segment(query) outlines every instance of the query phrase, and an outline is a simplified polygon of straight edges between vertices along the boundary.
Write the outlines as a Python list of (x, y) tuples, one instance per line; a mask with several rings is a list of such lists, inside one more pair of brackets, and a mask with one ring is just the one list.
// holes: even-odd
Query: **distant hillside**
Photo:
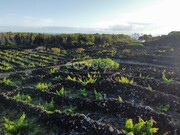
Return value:
[(164, 35), (156, 37), (152, 37), (152, 38), (151, 40), (144, 43), (144, 45), (148, 45), (161, 46), (175, 46), (173, 47), (178, 46), (180, 46), (180, 31), (172, 31), (174, 32), (170, 32), (168, 35)]

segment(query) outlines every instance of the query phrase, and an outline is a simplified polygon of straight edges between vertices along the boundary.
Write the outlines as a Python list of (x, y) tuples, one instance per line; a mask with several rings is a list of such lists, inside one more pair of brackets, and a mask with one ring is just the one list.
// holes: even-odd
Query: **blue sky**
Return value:
[(180, 19), (177, 15), (180, 11), (178, 6), (179, 2), (178, 0), (0, 0), (0, 31), (17, 31), (57, 33), (118, 33), (133, 34), (131, 33), (139, 32), (137, 33), (165, 34), (173, 30), (179, 30)]

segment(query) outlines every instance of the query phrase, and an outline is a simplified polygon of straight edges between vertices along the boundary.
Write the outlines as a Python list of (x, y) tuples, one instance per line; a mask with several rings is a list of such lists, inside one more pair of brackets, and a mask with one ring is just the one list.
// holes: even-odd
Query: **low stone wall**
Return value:
[(122, 130), (123, 131), (120, 131), (114, 128), (109, 125), (104, 125), (97, 122), (82, 114), (75, 114), (73, 115), (60, 112), (61, 111), (56, 111), (52, 113), (48, 113), (44, 110), (39, 107), (33, 106), (35, 105), (28, 104), (22, 101), (18, 101), (14, 99), (10, 98), (4, 94), (0, 94), (0, 102), (7, 106), (9, 108), (18, 110), (23, 111), (25, 112), (27, 116), (33, 116), (37, 117), (38, 121), (42, 122), (46, 124), (51, 125), (53, 124), (57, 126), (67, 132), (70, 131), (74, 131), (81, 132), (86, 134), (101, 135), (126, 135), (126, 132)]

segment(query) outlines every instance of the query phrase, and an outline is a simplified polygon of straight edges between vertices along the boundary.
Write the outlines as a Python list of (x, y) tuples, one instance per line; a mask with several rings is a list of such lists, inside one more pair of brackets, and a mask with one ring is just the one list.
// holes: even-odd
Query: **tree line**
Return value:
[(147, 45), (162, 46), (167, 46), (165, 45), (172, 46), (179, 46), (180, 44), (180, 31), (173, 31), (171, 32), (166, 35), (157, 36), (153, 37), (152, 35), (144, 35), (141, 37), (139, 37), (139, 40), (144, 40), (147, 41), (143, 44)]
[(0, 46), (1, 48), (5, 48), (9, 47), (9, 48), (13, 47), (22, 48), (34, 48), (38, 46), (55, 47), (61, 47), (61, 46), (65, 47), (69, 47), (83, 45), (89, 46), (87, 45), (91, 45), (110, 44), (108, 45), (119, 43), (131, 41), (133, 40), (130, 36), (122, 34), (52, 34), (32, 33), (17, 33), (7, 32), (5, 33), (0, 33)]

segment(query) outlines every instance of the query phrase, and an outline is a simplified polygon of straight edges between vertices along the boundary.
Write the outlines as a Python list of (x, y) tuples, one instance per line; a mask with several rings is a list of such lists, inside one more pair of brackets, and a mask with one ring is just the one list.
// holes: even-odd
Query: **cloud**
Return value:
[(180, 6), (180, 1), (178, 0), (159, 0), (153, 5), (147, 5), (146, 7), (123, 13), (117, 13), (117, 15), (113, 18), (109, 18), (102, 20), (100, 20), (96, 22), (90, 26), (84, 27), (73, 27), (75, 26), (70, 27), (60, 26), (61, 23), (56, 20), (55, 19), (50, 17), (43, 18), (38, 18), (29, 16), (19, 17), (14, 21), (13, 20), (13, 24), (17, 24), (22, 27), (20, 27), (14, 26), (10, 27), (10, 23), (12, 24), (11, 21), (5, 21), (6, 20), (1, 18), (0, 19), (0, 25), (2, 25), (4, 21), (5, 22), (9, 27), (0, 27), (0, 31), (2, 32), (6, 31), (27, 32), (33, 32), (56, 33), (116, 33), (114, 34), (122, 33), (126, 34), (141, 33), (151, 34), (155, 35), (162, 34), (166, 34), (172, 31), (176, 30), (180, 30), (180, 16), (179, 18), (178, 14), (180, 11), (179, 4)]
[(133, 30), (133, 26), (129, 24), (125, 25), (115, 25), (110, 27), (109, 30), (114, 31), (132, 31)]
[(51, 18), (37, 18), (29, 16), (25, 16), (25, 18), (24, 16), (20, 23), (21, 24), (23, 24), (20, 26), (39, 26), (37, 27), (41, 26), (43, 27), (46, 26), (53, 26), (55, 24), (55, 20), (54, 20)]
[(93, 25), (95, 27), (105, 28), (109, 30), (109, 31), (130, 33), (137, 33), (135, 32), (142, 33), (150, 33), (155, 35), (156, 34), (165, 34), (171, 31), (176, 30), (180, 30), (180, 19), (177, 15), (180, 11), (180, 10), (179, 6), (180, 2), (179, 0), (160, 0), (152, 5), (148, 6), (148, 5), (143, 8), (137, 9), (133, 11), (118, 14), (115, 18), (105, 20), (101, 20)]
[(153, 24), (147, 23), (132, 22), (128, 23), (119, 25), (113, 25), (106, 29), (111, 33), (119, 33), (132, 34), (137, 32), (142, 33), (147, 33), (145, 32), (149, 31), (153, 29), (156, 29), (157, 26)]
[(29, 26), (1, 26), (0, 28), (0, 32), (10, 32), (8, 31), (15, 32), (27, 32), (44, 33), (101, 33), (118, 34), (132, 34), (138, 31), (139, 29), (141, 32), (145, 32), (147, 29), (151, 29), (150, 26), (146, 27), (148, 25), (146, 24), (140, 24), (142, 25), (135, 23), (130, 23), (126, 25), (115, 25), (105, 28), (96, 28), (78, 27), (72, 27), (54, 26), (45, 26), (41, 27)]
[(103, 30), (101, 29), (91, 28), (75, 27), (71, 27), (55, 26), (47, 26), (39, 27), (35, 26), (37, 27), (31, 26), (1, 26), (0, 28), (0, 32), (10, 32), (8, 31), (15, 32), (28, 32), (43, 33), (103, 33)]

